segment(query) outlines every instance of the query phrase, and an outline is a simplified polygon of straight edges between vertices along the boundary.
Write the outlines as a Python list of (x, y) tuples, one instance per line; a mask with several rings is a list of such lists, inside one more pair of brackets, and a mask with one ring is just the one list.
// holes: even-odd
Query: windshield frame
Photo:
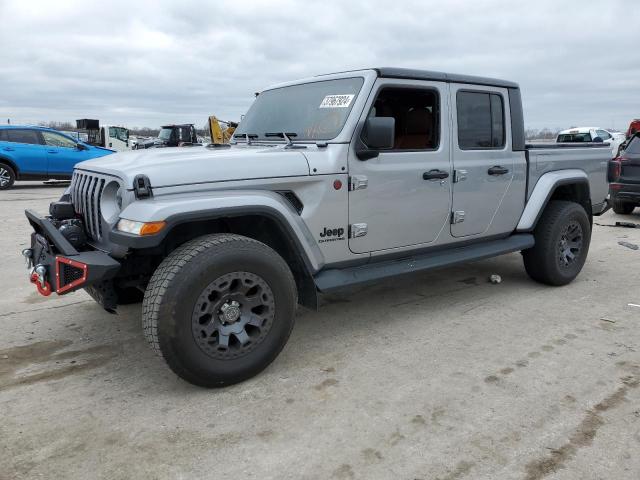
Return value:
[[(375, 70), (358, 70), (354, 71), (346, 72), (318, 76), (274, 85), (262, 91), (260, 95), (269, 91), (295, 86), (332, 80), (362, 78), (363, 82), (358, 93), (354, 98), (352, 107), (346, 119), (338, 133), (331, 139), (326, 140), (316, 139), (299, 139), (296, 137), (291, 138), (294, 144), (325, 144), (350, 143), (358, 122), (370, 93), (377, 78), (377, 74)], [(247, 132), (251, 134), (259, 133), (261, 137), (251, 139), (251, 144), (287, 144), (286, 140), (278, 137), (266, 138), (262, 137), (266, 132)], [(241, 129), (244, 118), (238, 126), (236, 130), (242, 136), (232, 139), (235, 144), (245, 144), (246, 140)]]

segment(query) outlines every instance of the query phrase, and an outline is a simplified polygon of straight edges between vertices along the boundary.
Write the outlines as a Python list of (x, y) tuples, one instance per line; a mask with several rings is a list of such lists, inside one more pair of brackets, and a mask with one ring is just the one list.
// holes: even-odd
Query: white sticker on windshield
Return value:
[(318, 108), (344, 108), (349, 107), (351, 102), (355, 95), (353, 94), (344, 94), (340, 95), (326, 95)]

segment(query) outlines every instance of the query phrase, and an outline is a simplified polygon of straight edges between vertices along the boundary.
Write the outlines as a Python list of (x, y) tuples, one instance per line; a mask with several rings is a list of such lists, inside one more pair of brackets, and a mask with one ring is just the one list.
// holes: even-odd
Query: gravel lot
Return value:
[[(340, 296), (327, 297), (320, 312), (300, 310), (292, 337), (279, 358), (259, 377), (225, 390), (203, 390), (180, 381), (154, 355), (142, 339), (139, 306), (121, 308), (118, 315), (107, 314), (83, 292), (45, 299), (28, 283), (20, 250), (27, 245), (30, 230), (22, 211), (29, 207), (45, 213), (49, 202), (58, 198), (64, 188), (27, 182), (0, 194), (2, 264), (0, 289), (0, 479), (50, 478), (54, 479), (207, 478), (304, 479), (640, 479), (640, 306), (640, 283), (640, 252), (618, 244), (619, 240), (640, 245), (640, 230), (595, 226), (588, 263), (576, 282), (564, 288), (550, 288), (529, 281), (517, 254), (368, 287)], [(612, 225), (616, 220), (640, 221), (640, 209), (625, 218), (609, 212), (595, 222)], [(486, 278), (495, 273), (502, 275), (502, 284), (490, 284)]]

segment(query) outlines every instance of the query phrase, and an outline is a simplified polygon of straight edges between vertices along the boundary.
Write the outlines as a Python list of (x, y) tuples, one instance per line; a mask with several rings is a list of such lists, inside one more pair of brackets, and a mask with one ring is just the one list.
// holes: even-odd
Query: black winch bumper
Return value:
[(80, 252), (61, 234), (53, 223), (47, 218), (40, 217), (31, 210), (26, 210), (25, 214), (34, 231), (31, 235), (31, 247), (23, 251), (29, 271), (30, 281), (35, 284), (39, 292), (43, 295), (48, 296), (54, 291), (60, 295), (67, 293), (112, 279), (117, 273), (121, 266), (119, 262), (104, 252), (93, 250)]

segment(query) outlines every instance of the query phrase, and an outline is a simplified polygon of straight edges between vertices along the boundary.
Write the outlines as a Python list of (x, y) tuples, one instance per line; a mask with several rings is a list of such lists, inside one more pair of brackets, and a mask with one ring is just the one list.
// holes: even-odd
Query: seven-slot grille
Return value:
[(102, 218), (100, 206), (100, 200), (102, 192), (109, 177), (106, 177), (82, 172), (74, 171), (71, 184), (71, 197), (76, 213), (82, 215), (84, 222), (86, 233), (94, 240), (99, 241), (102, 236)]

